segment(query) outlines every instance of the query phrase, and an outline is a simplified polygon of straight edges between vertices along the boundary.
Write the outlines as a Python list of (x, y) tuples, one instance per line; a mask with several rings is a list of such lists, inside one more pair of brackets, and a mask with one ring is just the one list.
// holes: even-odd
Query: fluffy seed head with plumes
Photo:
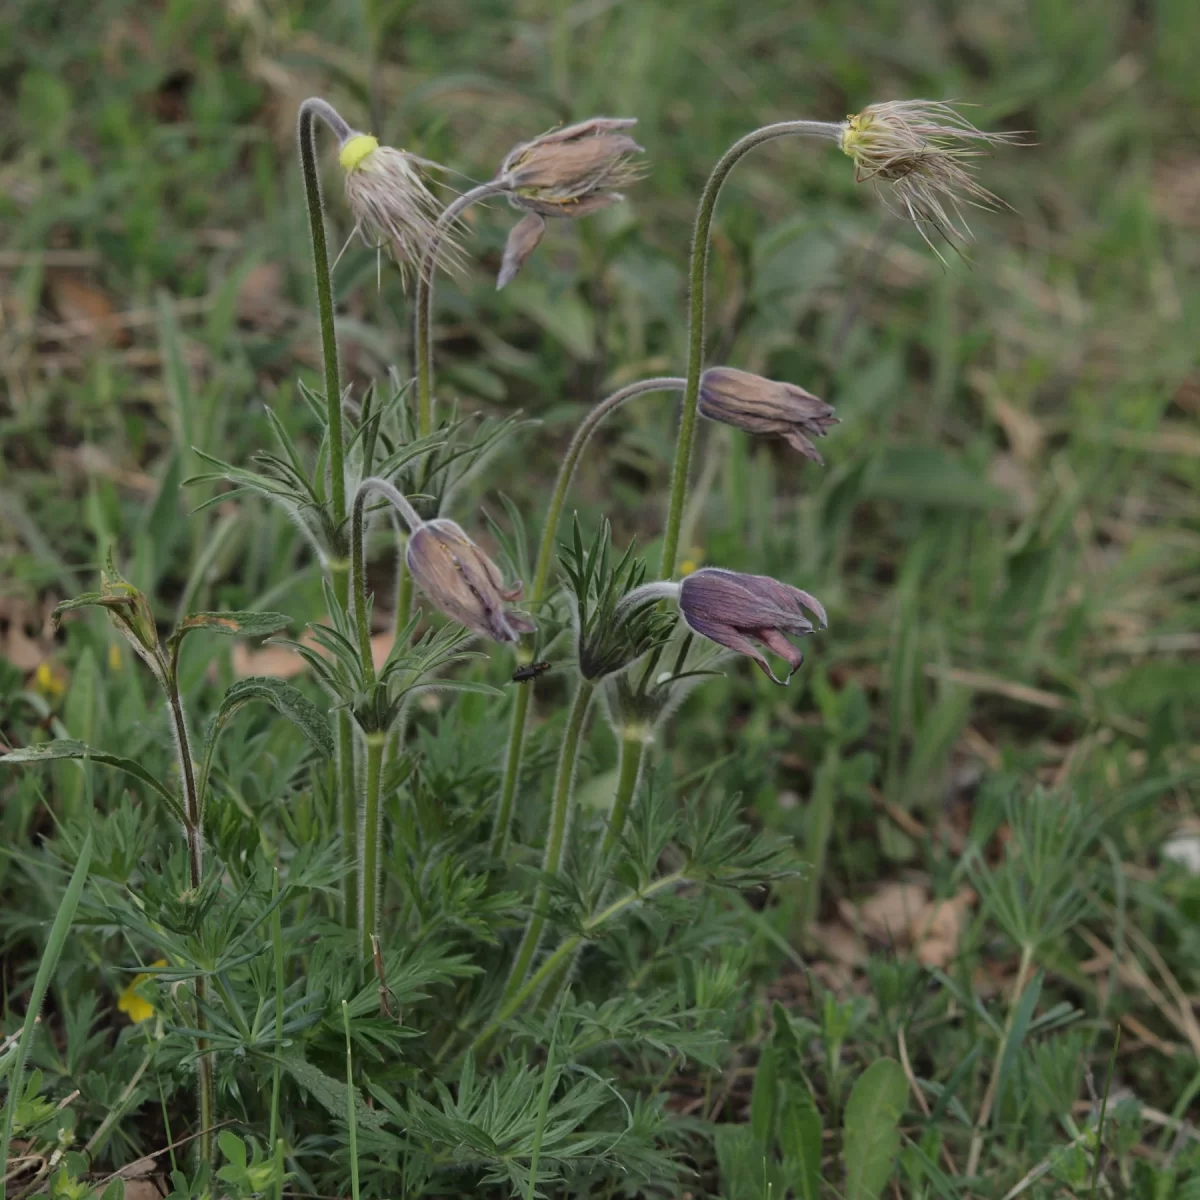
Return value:
[(932, 249), (931, 230), (952, 245), (972, 238), (963, 211), (964, 205), (990, 209), (1007, 207), (1005, 202), (981, 185), (970, 170), (970, 160), (982, 156), (991, 145), (1021, 142), (1022, 134), (983, 132), (948, 103), (912, 99), (871, 105), (858, 114), (848, 116), (842, 127), (841, 149), (855, 164), (857, 180), (872, 182), (893, 211), (914, 223)]
[[(374, 248), (387, 248), (404, 277), (410, 268), (418, 268), (434, 240), (437, 220), (441, 207), (424, 182), (416, 159), (408, 153), (379, 143), (372, 135), (354, 133), (341, 144), (339, 160), (345, 172), (345, 196), (356, 222), (356, 229), (366, 243)], [(444, 264), (452, 264), (459, 250), (447, 230), (439, 236), (439, 260)]]

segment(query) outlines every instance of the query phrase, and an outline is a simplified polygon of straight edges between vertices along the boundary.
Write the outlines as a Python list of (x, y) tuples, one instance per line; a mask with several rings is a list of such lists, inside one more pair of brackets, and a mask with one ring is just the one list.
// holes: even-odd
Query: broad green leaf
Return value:
[[(90, 831), (84, 841), (75, 867), (52, 926), (46, 948), (40, 963), (29, 999), (19, 1040), (9, 1088), (9, 1097), (19, 1097), (21, 1093), (21, 1078), (31, 1045), (33, 1033), (46, 993), (71, 927), (88, 873), (92, 851), (92, 839)], [(0, 1131), (0, 1164), (7, 1164), (14, 1117), (18, 1104), (11, 1102), (4, 1107), (3, 1127)], [(0, 1200), (6, 1199), (6, 1171), (0, 1168)]]
[(190, 632), (204, 630), (226, 636), (265, 637), (286, 628), (290, 621), (288, 616), (282, 613), (233, 611), (229, 612), (205, 612), (193, 613), (182, 618), (171, 637), (172, 643), (178, 643)]
[(778, 1141), (782, 1153), (787, 1183), (798, 1200), (817, 1200), (821, 1178), (822, 1120), (809, 1086), (803, 1078), (790, 1078), (784, 1086), (782, 1102), (778, 1118)]
[(846, 1174), (845, 1200), (876, 1200), (888, 1181), (900, 1143), (899, 1124), (904, 1111), (907, 1095), (907, 1081), (902, 1068), (893, 1058), (883, 1058), (872, 1063), (856, 1082), (851, 1092), (845, 1111), (843, 1152)]
[(1043, 978), (1043, 972), (1037, 972), (1021, 996), (1013, 1013), (1013, 1019), (1005, 1043), (997, 1075), (996, 1101), (992, 1109), (993, 1113), (1000, 1109), (1007, 1085), (1017, 1061), (1032, 1017), (1040, 996)]
[(89, 760), (121, 770), (147, 785), (167, 802), (176, 816), (181, 818), (182, 814), (176, 797), (164, 784), (139, 763), (134, 760), (93, 748), (81, 742), (70, 739), (61, 739), (46, 743), (26, 746), (11, 751), (0, 757), (0, 765), (26, 765), (59, 760)]
[(283, 681), (269, 677), (249, 677), (235, 683), (226, 691), (215, 719), (217, 726), (222, 727), (244, 706), (257, 700), (268, 703), (281, 715), (297, 726), (319, 752), (326, 758), (333, 758), (334, 746), (328, 719), (295, 687)]
[[(68, 733), (85, 744), (90, 744), (97, 736), (100, 712), (100, 686), (99, 669), (91, 646), (84, 648), (75, 667), (65, 699), (63, 718)], [(83, 801), (85, 784), (87, 779), (85, 770), (65, 769), (62, 781), (63, 810), (69, 814), (78, 812)]]
[(750, 1105), (750, 1128), (757, 1139), (765, 1148), (773, 1144), (777, 1103), (777, 1069), (776, 1052), (773, 1044), (767, 1044), (761, 1053), (755, 1073)]

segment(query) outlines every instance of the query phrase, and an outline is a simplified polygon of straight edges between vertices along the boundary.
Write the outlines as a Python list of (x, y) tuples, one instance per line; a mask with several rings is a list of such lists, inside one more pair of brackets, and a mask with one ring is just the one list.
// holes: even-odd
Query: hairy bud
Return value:
[(546, 228), (546, 221), (539, 213), (531, 212), (525, 215), (509, 233), (496, 285), (497, 290), (503, 289), (517, 274), (540, 243)]
[(406, 554), (406, 563), (416, 583), (438, 609), (451, 619), (479, 634), (499, 642), (516, 642), (520, 634), (534, 632), (536, 627), (529, 615), (505, 608), (505, 603), (517, 599), (522, 589), (519, 581), (510, 589), (505, 589), (499, 569), (454, 521), (440, 518), (419, 525), (410, 537)]
[(824, 436), (828, 428), (839, 422), (832, 407), (798, 386), (770, 380), (754, 374), (726, 367), (707, 369), (700, 378), (699, 411), (704, 417), (756, 434), (778, 434), (807, 458), (819, 464), (823, 461), (810, 438)]

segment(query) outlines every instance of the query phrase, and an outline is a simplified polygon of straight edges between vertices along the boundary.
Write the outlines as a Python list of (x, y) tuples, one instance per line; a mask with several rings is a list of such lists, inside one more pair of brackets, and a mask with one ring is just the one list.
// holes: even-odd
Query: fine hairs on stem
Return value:
[[(321, 341), (330, 469), (330, 497), (334, 525), (340, 529), (346, 518), (344, 439), (339, 366), (332, 289), (316, 143), (316, 119), (322, 120), (342, 142), (350, 133), (350, 127), (328, 103), (319, 98), (309, 98), (300, 107), (298, 122), (299, 153), (308, 211)], [(346, 873), (343, 894), (344, 920), (348, 927), (356, 926), (358, 897), (357, 796), (353, 731), (349, 714), (341, 709), (337, 716), (339, 822)], [(349, 606), (349, 582), (345, 560), (331, 560), (328, 567), (336, 602), (345, 610)]]
[[(576, 430), (561, 464), (544, 521), (529, 599), (535, 605), (544, 598), (554, 553), (556, 533), (566, 496), (582, 455), (594, 433), (605, 419), (634, 398), (651, 392), (682, 390), (686, 380), (676, 377), (658, 377), (631, 384), (612, 394), (589, 411)], [(532, 690), (524, 687), (518, 694), (513, 705), (502, 781), (491, 843), (492, 852), (497, 855), (504, 854), (508, 841)]]

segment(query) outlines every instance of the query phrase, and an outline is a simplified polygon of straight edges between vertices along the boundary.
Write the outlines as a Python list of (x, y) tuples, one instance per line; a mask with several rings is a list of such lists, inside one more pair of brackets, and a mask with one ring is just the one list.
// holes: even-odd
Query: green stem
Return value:
[(365, 682), (368, 688), (375, 683), (375, 677), (367, 606), (364, 534), (364, 510), (369, 488), (364, 484), (357, 490), (352, 509), (351, 532), (351, 564), (354, 613), (359, 644), (360, 659)]
[[(358, 810), (355, 762), (355, 743), (351, 715), (343, 708), (338, 711), (337, 720), (339, 821), (345, 874), (343, 882), (344, 921), (347, 928), (354, 929), (357, 925), (359, 883), (357, 871), (358, 863)], [(328, 563), (335, 599), (343, 609), (347, 608), (349, 593), (349, 565), (343, 561)]]
[[(604, 419), (633, 398), (652, 391), (681, 390), (687, 381), (677, 377), (659, 377), (631, 384), (617, 391), (592, 408), (576, 430), (561, 464), (545, 520), (528, 601), (534, 605), (543, 600), (553, 558), (556, 533), (568, 490), (582, 455), (594, 433)], [(492, 854), (501, 855), (507, 848), (529, 710), (531, 687), (525, 686), (518, 693), (512, 709), (504, 773), (491, 842)], [(522, 651), (531, 662), (532, 651), (527, 642)]]
[(626, 736), (621, 739), (617, 787), (608, 827), (602, 846), (602, 858), (607, 860), (620, 841), (626, 820), (634, 799), (643, 764), (643, 755), (649, 743), (641, 736)]
[(472, 1043), (472, 1049), (478, 1049), (487, 1043), (502, 1023), (508, 1020), (569, 958), (586, 937), (590, 936), (601, 926), (630, 906), (643, 902), (655, 894), (685, 880), (687, 874), (681, 870), (662, 877), (642, 890), (628, 893), (583, 922), (581, 934), (572, 935), (565, 939), (532, 975), (505, 1000), (497, 1014)]
[[(185, 836), (187, 841), (190, 889), (198, 897), (203, 879), (203, 839), (199, 799), (187, 725), (178, 685), (177, 662), (162, 663), (181, 774), (184, 796)], [(198, 1150), (201, 1162), (211, 1162), (212, 1156), (215, 1089), (213, 1063), (206, 1036), (196, 1036), (200, 1127)], [(207, 1029), (207, 1018), (202, 1008), (207, 988), (205, 978), (197, 977), (194, 981), (196, 1029), (203, 1031)]]
[(753, 148), (775, 138), (794, 135), (824, 137), (836, 140), (841, 134), (841, 125), (812, 121), (789, 121), (763, 127), (741, 138), (720, 159), (705, 185), (698, 208), (691, 247), (689, 286), (689, 315), (687, 376), (679, 427), (659, 574), (664, 579), (674, 575), (696, 423), (700, 378), (704, 362), (707, 268), (712, 220), (720, 190), (736, 163)]
[(340, 527), (346, 516), (344, 457), (340, 380), (331, 279), (324, 223), (324, 215), (315, 140), (315, 120), (319, 117), (338, 133), (345, 124), (325, 101), (310, 98), (300, 106), (298, 124), (298, 138), (308, 211), (313, 252), (319, 321), (321, 334), (327, 419), (330, 448), (332, 514), (335, 524)]
[(387, 735), (381, 732), (366, 735), (366, 789), (363, 826), (362, 895), (362, 931), (364, 951), (368, 956), (372, 953), (371, 937), (378, 932), (378, 905), (381, 888), (381, 863), (379, 849), (381, 830), (380, 796), (384, 753), (387, 743)]
[(420, 436), (427, 436), (432, 431), (432, 391), (433, 375), (432, 318), (434, 283), (438, 260), (446, 237), (460, 215), (474, 203), (506, 190), (506, 185), (493, 181), (473, 188), (458, 197), (441, 212), (418, 272), (414, 299), (416, 324), (414, 347), (418, 400), (418, 431)]
[[(571, 803), (579, 746), (587, 712), (595, 685), (590, 680), (580, 679), (565, 730), (554, 786), (550, 821), (543, 863), (543, 873), (556, 876), (560, 868), (571, 811)], [(549, 899), (548, 889), (544, 885), (538, 887), (529, 920), (506, 986), (503, 999), (508, 1000), (521, 988), (541, 939), (546, 919), (545, 909)]]

